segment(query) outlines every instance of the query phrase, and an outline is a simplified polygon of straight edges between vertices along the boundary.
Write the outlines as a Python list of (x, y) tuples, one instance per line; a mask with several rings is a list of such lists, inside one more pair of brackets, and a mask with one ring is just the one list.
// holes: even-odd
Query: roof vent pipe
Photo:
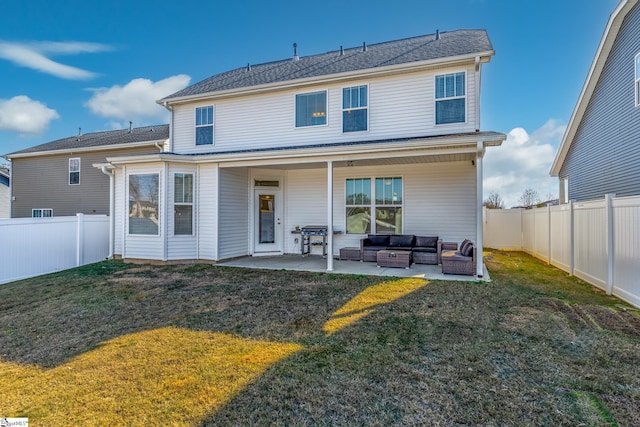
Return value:
[(294, 53), (293, 61), (298, 61), (299, 59), (299, 57), (297, 53), (297, 43), (293, 43)]
[(440, 40), (440, 34), (438, 29), (437, 28), (435, 35), (435, 40)]
[(363, 42), (362, 51), (364, 52), (368, 51), (367, 50), (366, 42)]
[(132, 121), (129, 121), (129, 129), (128, 133), (132, 133)]
[(247, 65), (246, 71), (249, 72), (251, 71), (251, 66), (249, 62)]
[(82, 136), (82, 129), (83, 128), (79, 127), (78, 137)]
[(344, 50), (342, 44), (340, 47), (340, 51), (339, 55), (342, 56), (344, 55)]

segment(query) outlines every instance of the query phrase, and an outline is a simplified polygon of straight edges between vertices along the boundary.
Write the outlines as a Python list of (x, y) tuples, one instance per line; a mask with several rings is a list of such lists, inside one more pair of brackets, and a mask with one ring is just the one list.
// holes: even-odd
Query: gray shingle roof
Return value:
[(438, 41), (433, 34), (369, 45), (365, 52), (361, 47), (345, 49), (342, 56), (339, 50), (305, 57), (295, 61), (291, 58), (274, 62), (252, 65), (250, 70), (244, 67), (215, 75), (188, 87), (165, 98), (162, 101), (183, 97), (260, 85), (348, 72), (421, 61), (493, 51), (491, 43), (485, 30), (458, 30), (449, 32), (441, 32)]
[(23, 154), (61, 150), (80, 149), (93, 147), (110, 146), (133, 143), (150, 141), (165, 140), (169, 138), (169, 124), (158, 125), (134, 128), (129, 133), (129, 129), (98, 132), (69, 137), (49, 142), (22, 150), (6, 155), (7, 158), (17, 154)]

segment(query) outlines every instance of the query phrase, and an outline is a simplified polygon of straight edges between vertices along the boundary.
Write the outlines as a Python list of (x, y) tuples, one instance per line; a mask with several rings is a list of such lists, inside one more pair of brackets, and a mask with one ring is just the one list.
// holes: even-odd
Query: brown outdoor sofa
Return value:
[(476, 258), (476, 246), (470, 241), (466, 239), (461, 244), (459, 249), (457, 244), (453, 244), (454, 249), (449, 249), (451, 244), (446, 242), (444, 245), (446, 249), (442, 251), (441, 258), (443, 274), (474, 275), (476, 274), (477, 261)]
[(411, 251), (414, 264), (431, 264), (436, 265), (440, 263), (441, 246), (442, 242), (437, 236), (394, 235), (377, 235), (369, 234), (367, 238), (361, 239), (360, 246), (362, 260), (368, 262), (373, 262), (377, 261), (377, 252), (381, 250), (396, 250)]

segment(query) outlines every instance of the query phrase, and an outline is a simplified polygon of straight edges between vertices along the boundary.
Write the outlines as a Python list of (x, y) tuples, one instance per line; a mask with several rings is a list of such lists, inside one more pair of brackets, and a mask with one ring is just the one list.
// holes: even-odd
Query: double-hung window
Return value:
[(635, 105), (636, 107), (640, 106), (640, 53), (638, 53), (635, 57)]
[(435, 81), (436, 125), (455, 123), (464, 123), (466, 120), (466, 83), (466, 76), (465, 72), (454, 73), (439, 75), (435, 76)]
[(319, 91), (315, 92), (302, 94), (296, 94), (295, 103), (295, 121), (296, 127), (305, 127), (323, 125), (327, 124), (327, 91)]
[(193, 174), (179, 173), (174, 174), (174, 235), (193, 235)]
[(196, 119), (195, 117), (196, 137), (196, 145), (212, 145), (214, 142), (214, 110), (213, 106), (205, 106), (203, 107), (197, 107), (195, 111)]
[(368, 87), (364, 85), (352, 87), (343, 88), (342, 100), (343, 120), (343, 133), (351, 132), (366, 131), (368, 128)]
[[(346, 180), (346, 230), (348, 234), (366, 234), (370, 233), (381, 234), (402, 234), (403, 226), (402, 214), (403, 200), (403, 182), (401, 177), (385, 177), (381, 178), (359, 178)], [(376, 183), (373, 187), (371, 182)]]
[(159, 174), (137, 174), (129, 176), (129, 234), (134, 235), (159, 235)]
[(68, 180), (69, 185), (80, 185), (80, 168), (81, 162), (80, 158), (70, 158), (69, 161), (69, 182)]

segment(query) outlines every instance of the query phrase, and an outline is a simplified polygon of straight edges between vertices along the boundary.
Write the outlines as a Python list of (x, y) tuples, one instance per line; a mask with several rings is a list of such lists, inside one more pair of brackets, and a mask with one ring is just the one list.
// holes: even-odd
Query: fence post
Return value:
[(83, 239), (84, 229), (84, 213), (77, 213), (77, 226), (76, 257), (76, 266), (81, 266), (83, 263), (83, 254), (84, 250), (83, 245), (84, 237)]
[(614, 240), (613, 232), (614, 232), (612, 199), (616, 194), (605, 194), (605, 215), (607, 227), (606, 231), (607, 239), (607, 294), (612, 296), (614, 283), (614, 272), (613, 268), (614, 258), (613, 248)]
[(568, 203), (569, 207), (569, 216), (570, 214), (569, 222), (570, 222), (569, 226), (570, 230), (569, 231), (570, 259), (569, 272), (570, 276), (574, 276), (574, 269), (575, 263), (574, 258), (575, 254), (574, 251), (575, 247), (574, 234), (574, 201), (570, 199)]
[(551, 262), (551, 246), (552, 248), (551, 241), (552, 236), (551, 229), (551, 208), (550, 204), (547, 204), (547, 218), (548, 224), (547, 231), (548, 235), (547, 252), (547, 262), (550, 266)]

